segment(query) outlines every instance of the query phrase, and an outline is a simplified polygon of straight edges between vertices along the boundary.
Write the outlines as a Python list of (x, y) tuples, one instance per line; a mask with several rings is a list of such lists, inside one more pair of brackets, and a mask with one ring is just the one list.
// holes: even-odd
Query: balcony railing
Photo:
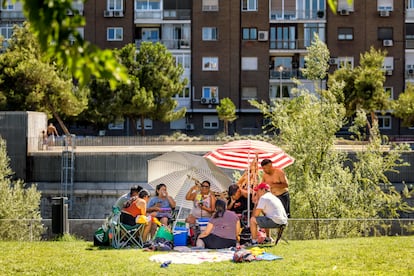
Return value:
[(293, 50), (301, 49), (306, 50), (306, 46), (307, 47), (311, 45), (311, 40), (298, 40), (300, 39), (294, 40), (286, 40), (270, 39), (270, 46), (269, 44), (270, 49)]
[(277, 79), (275, 80), (285, 79), (283, 80), (294, 78), (300, 79), (304, 79), (304, 77), (300, 69), (288, 69), (281, 72), (280, 72), (276, 70), (272, 69), (270, 70), (269, 71), (269, 75), (270, 79)]
[(271, 10), (270, 15), (270, 20), (325, 20), (326, 18), (326, 11), (324, 10), (315, 11), (305, 10), (283, 10), (285, 11), (277, 10)]
[(163, 13), (163, 19), (168, 20), (190, 20), (191, 18), (191, 10), (187, 10), (181, 9), (179, 10), (164, 10)]
[(24, 17), (23, 11), (15, 11), (1, 10), (0, 14), (0, 18), (3, 20), (7, 19), (8, 20), (25, 20), (25, 15)]
[(144, 10), (142, 11), (135, 11), (135, 20), (140, 19), (162, 19), (162, 11), (156, 11)]
[(155, 43), (159, 42), (167, 47), (167, 49), (171, 50), (184, 49), (184, 50), (192, 48), (191, 47), (191, 40), (189, 39), (169, 39), (171, 40), (165, 39), (143, 40), (140, 40), (139, 39), (135, 40), (136, 47), (139, 48), (142, 42), (146, 41), (150, 41), (154, 43)]

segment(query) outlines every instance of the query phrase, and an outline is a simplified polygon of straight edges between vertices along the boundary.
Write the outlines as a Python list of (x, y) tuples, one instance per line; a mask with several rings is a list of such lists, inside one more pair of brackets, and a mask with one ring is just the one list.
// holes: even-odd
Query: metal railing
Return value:
[[(289, 219), (288, 226), (283, 235), (284, 239), (289, 240), (328, 239), (358, 237), (385, 236), (405, 236), (414, 235), (414, 218), (408, 219), (371, 219), (367, 218), (355, 219), (346, 218), (340, 219), (307, 219), (296, 218)], [(19, 240), (26, 241), (49, 240), (54, 237), (51, 231), (51, 219), (0, 219), (0, 240)], [(91, 241), (94, 233), (106, 220), (104, 219), (69, 219), (69, 233), (79, 238)], [(4, 238), (4, 234), (8, 231), (13, 231), (19, 235)], [(315, 227), (319, 227), (319, 236), (315, 235), (316, 232)]]

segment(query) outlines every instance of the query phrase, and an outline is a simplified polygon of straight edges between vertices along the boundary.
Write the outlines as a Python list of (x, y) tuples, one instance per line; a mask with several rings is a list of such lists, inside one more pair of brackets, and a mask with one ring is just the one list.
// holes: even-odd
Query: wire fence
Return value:
[[(297, 218), (293, 219), (289, 219), (288, 226), (283, 235), (284, 239), (289, 240), (328, 239), (358, 237), (383, 236), (403, 236), (414, 235), (414, 219), (349, 219), (345, 218), (341, 219), (304, 219)], [(52, 233), (52, 219), (0, 219), (0, 240), (36, 241), (43, 240), (51, 240), (55, 238), (57, 234)], [(88, 241), (92, 241), (94, 233), (106, 220), (104, 219), (68, 219), (69, 225), (69, 234)]]

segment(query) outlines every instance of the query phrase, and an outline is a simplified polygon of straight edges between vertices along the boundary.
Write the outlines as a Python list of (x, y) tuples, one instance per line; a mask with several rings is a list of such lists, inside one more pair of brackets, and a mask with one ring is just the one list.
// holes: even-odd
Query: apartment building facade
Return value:
[[(187, 117), (169, 124), (146, 120), (144, 126), (137, 125), (138, 129), (144, 127), (148, 136), (180, 130), (193, 134), (216, 134), (224, 129), (215, 109), (222, 98), (230, 98), (236, 106), (238, 119), (231, 124), (230, 131), (242, 134), (257, 134), (262, 132), (262, 127), (265, 123), (260, 112), (249, 104), (248, 100), (253, 99), (269, 101), (274, 98), (291, 98), (291, 90), (295, 85), (291, 78), (298, 78), (306, 88), (313, 90), (313, 82), (303, 78), (300, 69), (304, 67), (304, 58), (315, 34), (328, 44), (331, 54), (331, 71), (347, 63), (358, 66), (360, 54), (372, 47), (386, 49), (388, 54), (384, 64), (384, 71), (386, 75), (385, 89), (389, 91), (395, 100), (404, 89), (405, 83), (414, 80), (414, 4), (414, 0), (397, 1), (389, 0), (356, 1), (351, 5), (345, 0), (338, 0), (338, 14), (332, 13), (324, 0), (136, 0), (132, 1), (118, 0), (89, 0), (84, 4), (80, 1), (75, 1), (73, 7), (86, 17), (86, 26), (79, 30), (87, 40), (103, 48), (120, 48), (129, 43), (135, 43), (137, 50), (143, 41), (162, 42), (185, 69), (184, 77), (190, 81), (182, 93), (175, 96), (180, 107), (187, 107)], [(388, 114), (379, 114), (382, 131), (386, 134), (407, 135), (414, 133), (412, 129), (402, 127), (399, 120)], [(125, 122), (110, 124), (109, 131), (122, 132)], [(1, 12), (0, 21), (2, 35), (5, 21)]]

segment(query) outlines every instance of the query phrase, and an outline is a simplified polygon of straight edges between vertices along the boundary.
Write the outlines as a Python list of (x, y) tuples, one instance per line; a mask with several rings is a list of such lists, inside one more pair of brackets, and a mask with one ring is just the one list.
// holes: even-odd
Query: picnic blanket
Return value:
[[(203, 249), (196, 249), (198, 248), (191, 249), (188, 247), (175, 247), (174, 249), (180, 252), (171, 252), (164, 254), (159, 254), (151, 256), (149, 259), (156, 262), (161, 263), (169, 262), (175, 264), (199, 264), (205, 262), (215, 262), (228, 261), (233, 260), (233, 258), (235, 251), (230, 249), (213, 250)], [(264, 251), (265, 250), (257, 248), (252, 248), (251, 253), (255, 256), (255, 260), (265, 260), (269, 261), (282, 259), (282, 257), (271, 254)]]

